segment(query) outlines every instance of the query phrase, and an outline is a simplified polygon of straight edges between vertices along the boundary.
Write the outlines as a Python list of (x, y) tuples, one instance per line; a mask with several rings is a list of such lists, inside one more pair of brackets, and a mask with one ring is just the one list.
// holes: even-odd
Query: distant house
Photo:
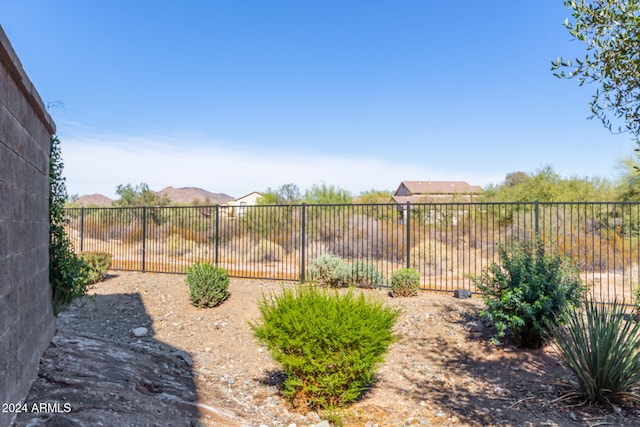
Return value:
[(416, 203), (460, 202), (472, 202), (475, 198), (481, 194), (483, 190), (480, 186), (473, 186), (464, 181), (403, 181), (399, 186), (393, 196), (395, 202), (401, 204), (406, 204), (407, 202)]
[(220, 206), (227, 206), (232, 207), (231, 214), (242, 217), (246, 214), (246, 207), (256, 205), (259, 198), (261, 198), (262, 194), (258, 192), (253, 192), (239, 198), (225, 202)]
[(473, 202), (483, 191), (480, 186), (471, 185), (464, 181), (402, 181), (392, 198), (398, 205), (398, 209), (401, 213), (401, 220), (406, 219), (406, 208), (407, 202), (412, 204), (417, 203), (432, 203)]

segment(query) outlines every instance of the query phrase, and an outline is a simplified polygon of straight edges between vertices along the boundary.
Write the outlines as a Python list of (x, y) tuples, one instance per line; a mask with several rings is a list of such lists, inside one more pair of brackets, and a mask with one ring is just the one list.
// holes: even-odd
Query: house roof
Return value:
[(413, 196), (393, 196), (392, 198), (395, 203), (404, 205), (408, 202), (412, 203), (426, 203), (431, 202), (434, 200), (428, 196), (420, 195), (415, 195)]
[(262, 193), (254, 191), (254, 192), (249, 193), (242, 196), (238, 198), (230, 200), (220, 205), (225, 206), (233, 206), (246, 199), (250, 199), (252, 196), (255, 197), (261, 197)]
[(479, 194), (484, 190), (479, 186), (473, 186), (464, 181), (403, 181), (400, 186), (399, 189), (404, 185), (412, 195), (425, 195), (448, 194)]
[(242, 196), (234, 200), (237, 201), (254, 196), (262, 196), (262, 193), (255, 191), (250, 193), (249, 193)]

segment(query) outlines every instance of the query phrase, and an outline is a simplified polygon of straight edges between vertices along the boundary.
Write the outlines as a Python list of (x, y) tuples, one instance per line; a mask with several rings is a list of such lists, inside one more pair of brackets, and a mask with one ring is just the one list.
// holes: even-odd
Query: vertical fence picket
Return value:
[(304, 284), (306, 277), (306, 243), (307, 239), (306, 232), (306, 204), (303, 203), (301, 207), (301, 228), (300, 233), (301, 249), (300, 274), (300, 282)]
[(406, 258), (406, 268), (411, 268), (410, 258), (411, 244), (411, 203), (406, 201), (406, 208), (405, 223), (406, 228), (405, 233), (405, 242), (406, 250), (405, 254)]
[(147, 230), (147, 207), (142, 207), (142, 234), (141, 257), (141, 266), (142, 272), (146, 272), (146, 252)]
[(84, 252), (84, 225), (85, 213), (85, 209), (83, 206), (80, 211), (80, 243), (79, 248), (80, 246), (80, 252)]

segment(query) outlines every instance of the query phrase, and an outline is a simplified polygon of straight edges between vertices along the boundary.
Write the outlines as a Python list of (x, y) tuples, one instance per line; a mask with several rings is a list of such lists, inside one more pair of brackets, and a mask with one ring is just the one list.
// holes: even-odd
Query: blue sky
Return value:
[(69, 194), (101, 193), (114, 198), (117, 185), (147, 183), (153, 188), (195, 186), (236, 196), (294, 182), (303, 190), (322, 182), (342, 187), (356, 194), (370, 189), (395, 190), (401, 180), (464, 180), (476, 185), (498, 184), (511, 171), (533, 172), (549, 164), (563, 176), (617, 178), (619, 159), (632, 155), (635, 145), (629, 135), (612, 135), (596, 120), (589, 121), (588, 102), (595, 88), (557, 79), (549, 69), (552, 59), (584, 56), (583, 46), (572, 40), (562, 23), (570, 14), (561, 1), (478, 1), (234, 0), (139, 0), (133, 1), (1, 0), (0, 22), (44, 102), (49, 104), (61, 140)]

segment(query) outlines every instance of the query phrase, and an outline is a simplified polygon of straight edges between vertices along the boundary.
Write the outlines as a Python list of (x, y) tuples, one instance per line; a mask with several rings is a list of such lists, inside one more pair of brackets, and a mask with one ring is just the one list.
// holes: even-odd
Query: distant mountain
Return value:
[(83, 207), (108, 207), (112, 206), (113, 200), (103, 195), (99, 194), (92, 194), (90, 195), (85, 195), (81, 196), (74, 202), (74, 206)]
[[(158, 195), (167, 197), (171, 202), (171, 204), (180, 205), (190, 205), (194, 204), (207, 205), (211, 205), (222, 204), (235, 198), (224, 193), (213, 193), (203, 189), (195, 187), (189, 187), (175, 188), (170, 186), (156, 192)], [(114, 200), (101, 194), (82, 195), (71, 205), (75, 207), (112, 207)]]
[(176, 188), (169, 186), (157, 192), (160, 196), (165, 196), (171, 200), (172, 204), (177, 204), (188, 205), (196, 203), (203, 205), (214, 205), (223, 203), (234, 199), (233, 197), (223, 193), (213, 193), (197, 187), (188, 187)]

